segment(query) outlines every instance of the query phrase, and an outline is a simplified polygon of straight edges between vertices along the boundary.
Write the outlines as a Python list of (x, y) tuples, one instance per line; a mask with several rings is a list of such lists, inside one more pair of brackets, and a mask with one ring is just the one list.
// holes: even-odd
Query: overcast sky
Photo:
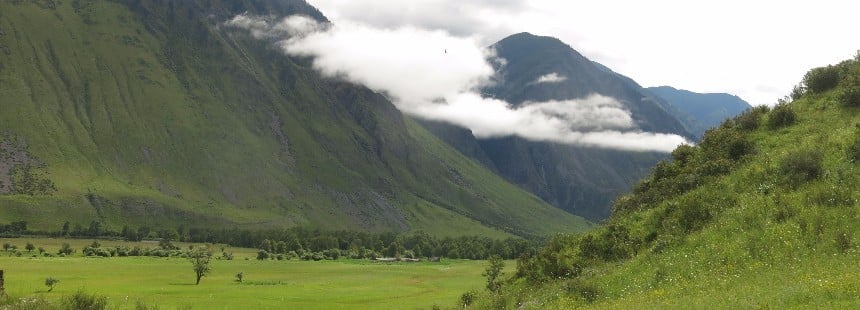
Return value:
[(632, 78), (644, 86), (668, 85), (697, 92), (725, 92), (738, 95), (753, 104), (771, 104), (788, 93), (808, 69), (852, 58), (860, 47), (857, 13), (860, 6), (850, 1), (823, 0), (813, 1), (680, 1), (658, 0), (650, 1), (476, 0), (308, 0), (335, 23), (358, 23), (385, 29), (413, 28), (432, 31), (441, 30), (455, 37), (467, 37), (487, 46), (511, 34), (522, 32), (557, 37), (588, 57)]

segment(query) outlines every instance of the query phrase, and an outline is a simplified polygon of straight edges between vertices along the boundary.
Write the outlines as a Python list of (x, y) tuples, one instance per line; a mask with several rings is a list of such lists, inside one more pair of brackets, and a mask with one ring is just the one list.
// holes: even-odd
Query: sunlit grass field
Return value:
[[(203, 278), (200, 285), (194, 285), (195, 278), (191, 263), (185, 258), (127, 257), (98, 258), (81, 256), (81, 249), (93, 240), (34, 239), (0, 239), (1, 243), (15, 244), (23, 256), (18, 257), (7, 252), (0, 252), (0, 269), (5, 270), (6, 293), (15, 298), (38, 297), (56, 301), (79, 290), (108, 297), (109, 307), (121, 309), (135, 308), (139, 302), (162, 309), (188, 308), (195, 309), (428, 309), (436, 305), (446, 308), (453, 306), (463, 292), (474, 289), (482, 289), (485, 280), (481, 275), (486, 265), (485, 261), (445, 260), (439, 263), (379, 263), (355, 260), (319, 261), (259, 261), (254, 258), (256, 250), (225, 247), (225, 251), (234, 252), (234, 260), (212, 260), (212, 273)], [(77, 252), (69, 257), (46, 257), (27, 253), (24, 247), (28, 241), (54, 254), (63, 242), (69, 242)], [(157, 247), (156, 243), (141, 243), (99, 240), (103, 247), (121, 244), (126, 246)], [(51, 293), (43, 283), (48, 276), (61, 280)], [(244, 272), (243, 283), (236, 282), (235, 274)], [(216, 257), (221, 253), (221, 246), (215, 245), (213, 249)], [(189, 244), (176, 244), (184, 249)]]

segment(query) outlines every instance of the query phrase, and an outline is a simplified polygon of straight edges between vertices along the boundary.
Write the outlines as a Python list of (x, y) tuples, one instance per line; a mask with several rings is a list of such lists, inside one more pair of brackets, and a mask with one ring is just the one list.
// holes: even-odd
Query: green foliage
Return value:
[(73, 294), (64, 298), (62, 302), (62, 308), (72, 310), (102, 310), (107, 308), (107, 297), (94, 294), (88, 294), (80, 290)]
[(757, 106), (745, 111), (733, 119), (733, 123), (739, 128), (743, 130), (750, 131), (755, 130), (759, 127), (762, 117), (768, 113), (770, 109), (768, 106)]
[(839, 101), (843, 106), (850, 107), (856, 107), (860, 106), (860, 86), (854, 85), (844, 87), (839, 96)]
[[(774, 131), (740, 125), (742, 116), (707, 133), (699, 146), (679, 148), (673, 155), (673, 161), (657, 165), (651, 175), (618, 201), (615, 213), (604, 225), (583, 236), (554, 239), (536, 253), (518, 259), (516, 278), (502, 292), (506, 296), (525, 291), (519, 304), (533, 305), (537, 308), (576, 309), (594, 303), (596, 308), (800, 308), (855, 308), (860, 305), (853, 295), (860, 282), (854, 275), (856, 268), (856, 236), (860, 233), (857, 189), (860, 185), (860, 169), (853, 163), (860, 159), (860, 132), (845, 125), (857, 123), (857, 112), (831, 103), (860, 69), (860, 62), (849, 61), (838, 65), (845, 79), (831, 94), (805, 96), (791, 103), (783, 103), (767, 114), (766, 124), (780, 118), (776, 116), (789, 107), (795, 113), (794, 129)], [(590, 299), (579, 291), (595, 291), (596, 298)], [(796, 122), (796, 115), (803, 115), (804, 122)], [(696, 183), (685, 183), (690, 175)], [(558, 270), (570, 270), (568, 276)]]
[(188, 257), (192, 264), (195, 273), (196, 279), (195, 285), (199, 285), (201, 278), (207, 275), (211, 272), (211, 267), (210, 263), (211, 259), (211, 252), (206, 248), (200, 247), (189, 252)]
[(44, 282), (44, 285), (48, 287), (48, 292), (51, 292), (54, 288), (54, 287), (61, 281), (53, 277), (47, 277)]
[(768, 115), (768, 120), (767, 124), (770, 129), (775, 129), (789, 126), (794, 124), (797, 120), (797, 116), (790, 104), (783, 103), (776, 105), (773, 109)]
[(821, 93), (838, 86), (840, 76), (838, 67), (831, 66), (815, 68), (806, 73), (803, 79), (803, 81), (809, 91), (813, 93)]
[(492, 293), (498, 293), (501, 288), (502, 284), (501, 276), (503, 275), (504, 262), (499, 256), (495, 256), (495, 255), (490, 257), (488, 261), (488, 265), (483, 275), (486, 276), (487, 280), (486, 288)]
[(477, 297), (477, 293), (474, 291), (468, 291), (464, 293), (463, 293), (460, 298), (459, 303), (464, 308), (466, 308), (473, 304)]
[(597, 285), (592, 282), (581, 279), (571, 279), (563, 282), (563, 288), (566, 293), (570, 295), (574, 295), (580, 297), (588, 303), (592, 303), (598, 299), (602, 293), (601, 289)]
[(806, 93), (807, 89), (803, 84), (799, 84), (794, 86), (790, 95), (791, 100), (797, 100), (799, 99)]
[(588, 234), (582, 238), (579, 245), (580, 255), (585, 258), (592, 259), (597, 259), (605, 261), (615, 261), (628, 258), (634, 255), (638, 249), (639, 243), (630, 233), (626, 226), (618, 225), (609, 225), (604, 229), (600, 230), (598, 234)]
[(71, 246), (69, 243), (66, 243), (64, 242), (58, 252), (58, 254), (67, 255), (71, 255), (75, 251)]
[(791, 186), (796, 186), (814, 179), (818, 178), (822, 175), (823, 171), (822, 163), (823, 159), (823, 155), (822, 151), (818, 149), (805, 148), (803, 149), (796, 149), (791, 151), (782, 157), (779, 166), (779, 172), (787, 181)]

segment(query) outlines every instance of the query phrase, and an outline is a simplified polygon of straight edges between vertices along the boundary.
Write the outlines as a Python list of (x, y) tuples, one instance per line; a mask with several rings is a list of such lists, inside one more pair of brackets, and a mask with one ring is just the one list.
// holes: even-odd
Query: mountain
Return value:
[(705, 131), (709, 129), (717, 126), (725, 120), (736, 116), (751, 107), (749, 103), (734, 95), (722, 93), (696, 93), (685, 90), (681, 90), (668, 86), (646, 88), (653, 93), (690, 117), (678, 117), (691, 132), (697, 137), (702, 137)]
[(672, 154), (672, 161), (661, 163), (631, 191), (618, 200), (612, 216), (598, 228), (583, 235), (557, 237), (532, 257), (518, 260), (516, 273), (503, 291), (485, 295), (473, 308), (482, 309), (516, 308), (539, 309), (609, 308), (614, 309), (647, 308), (830, 308), (847, 309), (860, 307), (856, 294), (860, 279), (856, 276), (860, 227), (860, 199), (856, 190), (860, 184), (860, 127), (844, 125), (860, 123), (860, 61), (859, 57), (839, 64), (812, 70), (802, 79), (808, 90), (794, 101), (771, 108), (764, 106), (755, 107), (707, 132), (697, 146), (681, 145)]
[(0, 1), (0, 158), (0, 217), (5, 221), (27, 220), (32, 228), (56, 231), (68, 220), (73, 226), (98, 222), (115, 232), (125, 225), (159, 227), (281, 228), (299, 226), (315, 228), (384, 231), (422, 230), (439, 235), (529, 236), (588, 229), (588, 222), (553, 207), (509, 183), (432, 136), (415, 121), (402, 115), (386, 98), (364, 87), (320, 76), (311, 66), (308, 58), (285, 57), (268, 41), (254, 39), (245, 31), (222, 25), (240, 12), (275, 17), (302, 13), (325, 23), (325, 16), (302, 0), (181, 1), (161, 0)]
[[(452, 129), (453, 126), (435, 122), (423, 122), (429, 130), (459, 150), (500, 174), (510, 181), (535, 194), (550, 203), (569, 212), (594, 220), (605, 219), (610, 213), (612, 201), (646, 173), (658, 161), (666, 157), (662, 154), (611, 150), (567, 145), (555, 143), (530, 141), (517, 137), (490, 138), (478, 140), (465, 129)], [(504, 39), (492, 46), (498, 57), (504, 59), (504, 65), (498, 67), (499, 74), (498, 83), (482, 91), (486, 95), (504, 100), (518, 107), (528, 101), (537, 102), (583, 98), (594, 93), (617, 98), (630, 113), (637, 126), (645, 131), (691, 135), (664, 107), (665, 103), (658, 99), (631, 80), (587, 59), (569, 46), (555, 38), (538, 36), (521, 32)], [(539, 83), (542, 77), (554, 77), (551, 82)]]

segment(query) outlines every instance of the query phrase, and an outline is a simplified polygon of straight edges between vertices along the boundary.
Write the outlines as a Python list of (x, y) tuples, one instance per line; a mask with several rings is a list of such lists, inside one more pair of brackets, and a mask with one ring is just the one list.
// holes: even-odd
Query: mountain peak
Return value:
[(540, 51), (547, 52), (572, 52), (581, 57), (583, 56), (570, 46), (559, 39), (554, 37), (537, 35), (527, 32), (522, 32), (506, 37), (492, 46), (498, 50), (500, 49), (509, 50), (520, 50), (532, 52)]

